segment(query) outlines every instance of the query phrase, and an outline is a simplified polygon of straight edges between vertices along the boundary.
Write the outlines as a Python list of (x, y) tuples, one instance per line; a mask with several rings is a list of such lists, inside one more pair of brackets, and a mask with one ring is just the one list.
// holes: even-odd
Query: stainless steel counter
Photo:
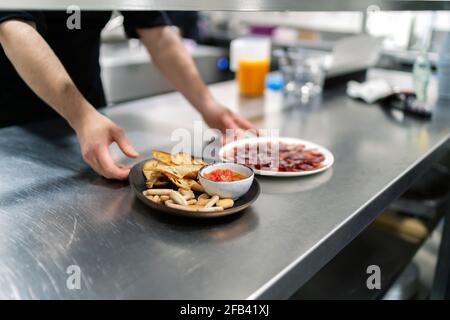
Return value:
[[(290, 179), (258, 178), (262, 188), (262, 195), (245, 214), (216, 221), (199, 221), (166, 216), (152, 211), (137, 201), (126, 183), (111, 182), (95, 175), (82, 161), (75, 138), (63, 123), (58, 121), (26, 127), (0, 129), (0, 298), (185, 298), (192, 299), (251, 298), (287, 298), (345, 246), (360, 232), (426, 168), (448, 150), (450, 134), (450, 106), (438, 103), (432, 122), (392, 117), (380, 109), (347, 98), (342, 87), (325, 92), (323, 103), (309, 109), (297, 108), (282, 109), (279, 95), (268, 93), (266, 100), (238, 98), (233, 82), (210, 86), (218, 99), (249, 118), (261, 127), (280, 128), (283, 135), (310, 139), (329, 148), (335, 154), (336, 162), (332, 169), (316, 176)], [(143, 156), (148, 156), (152, 148), (168, 148), (174, 143), (169, 140), (172, 130), (179, 127), (192, 128), (193, 121), (199, 118), (179, 94), (173, 93), (121, 105), (107, 110), (107, 114), (121, 125)], [(77, 265), (81, 270), (81, 290), (69, 290), (66, 285), (69, 265)], [(373, 71), (370, 76), (382, 76), (395, 83), (408, 82), (408, 77), (401, 73)]]

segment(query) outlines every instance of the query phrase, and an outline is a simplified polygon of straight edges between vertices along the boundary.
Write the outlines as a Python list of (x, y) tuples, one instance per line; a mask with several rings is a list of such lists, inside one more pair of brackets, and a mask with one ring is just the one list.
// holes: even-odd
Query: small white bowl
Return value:
[[(232, 163), (220, 162), (221, 163), (216, 163), (205, 166), (200, 170), (198, 175), (199, 181), (204, 188), (206, 193), (212, 196), (217, 195), (222, 198), (227, 198), (236, 199), (247, 193), (251, 186), (253, 182), (254, 178), (254, 173), (252, 169), (245, 165), (236, 163)], [(213, 181), (208, 179), (203, 175), (217, 169), (228, 169), (243, 175), (247, 178), (241, 180), (228, 182)]]

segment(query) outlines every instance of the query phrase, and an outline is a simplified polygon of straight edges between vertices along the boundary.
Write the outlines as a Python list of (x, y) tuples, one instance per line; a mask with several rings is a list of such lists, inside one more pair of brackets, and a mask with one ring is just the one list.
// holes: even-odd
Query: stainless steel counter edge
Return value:
[[(407, 169), (399, 177), (373, 197), (363, 206), (334, 229), (329, 236), (318, 243), (308, 251), (293, 262), (263, 286), (248, 297), (247, 300), (282, 299), (287, 299), (301, 286), (315, 274), (318, 270), (301, 270), (297, 268), (299, 262), (306, 259), (312, 259), (321, 262), (323, 268), (332, 258), (323, 258), (328, 255), (321, 250), (321, 246), (326, 242), (330, 245), (334, 243), (336, 254), (340, 251), (349, 243), (366, 227), (393, 201), (406, 191), (413, 181), (427, 170), (432, 163), (440, 159), (444, 154), (450, 150), (450, 135), (448, 135), (428, 154), (419, 159)], [(353, 228), (360, 230), (348, 238), (349, 232), (342, 232), (342, 226), (351, 223)], [(329, 246), (326, 251), (331, 251)]]

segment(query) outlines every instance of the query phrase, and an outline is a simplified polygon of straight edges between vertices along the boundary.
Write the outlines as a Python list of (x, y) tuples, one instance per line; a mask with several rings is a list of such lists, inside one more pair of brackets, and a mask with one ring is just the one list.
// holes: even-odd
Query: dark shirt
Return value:
[[(96, 108), (106, 105), (105, 97), (100, 75), (99, 55), (100, 49), (100, 33), (111, 17), (111, 12), (103, 11), (82, 11), (80, 20), (81, 24), (80, 29), (68, 29), (66, 23), (70, 14), (63, 11), (0, 11), (0, 23), (13, 19), (18, 19), (35, 22), (38, 31), (51, 47), (62, 63), (75, 84), (86, 99)], [(57, 114), (49, 106), (33, 93), (17, 73), (0, 46), (0, 127), (45, 119), (55, 116)], [(136, 28), (149, 28), (169, 24), (164, 13), (155, 11), (124, 11), (124, 28), (129, 37), (138, 38)]]
[(202, 40), (200, 36), (200, 32), (198, 24), (199, 16), (198, 12), (194, 11), (169, 11), (166, 13), (169, 18), (172, 24), (176, 26), (180, 29), (182, 37), (185, 38), (192, 39), (198, 42)]

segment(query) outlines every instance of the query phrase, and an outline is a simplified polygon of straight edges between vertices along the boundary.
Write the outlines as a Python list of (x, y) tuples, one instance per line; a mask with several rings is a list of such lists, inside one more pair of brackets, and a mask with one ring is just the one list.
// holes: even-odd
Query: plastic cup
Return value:
[(258, 96), (264, 94), (265, 83), (265, 79), (270, 67), (271, 41), (267, 38), (240, 38), (234, 40), (231, 42), (230, 55), (231, 61), (230, 66), (231, 70), (236, 72), (236, 76), (238, 83), (240, 93), (244, 95), (253, 96)]

